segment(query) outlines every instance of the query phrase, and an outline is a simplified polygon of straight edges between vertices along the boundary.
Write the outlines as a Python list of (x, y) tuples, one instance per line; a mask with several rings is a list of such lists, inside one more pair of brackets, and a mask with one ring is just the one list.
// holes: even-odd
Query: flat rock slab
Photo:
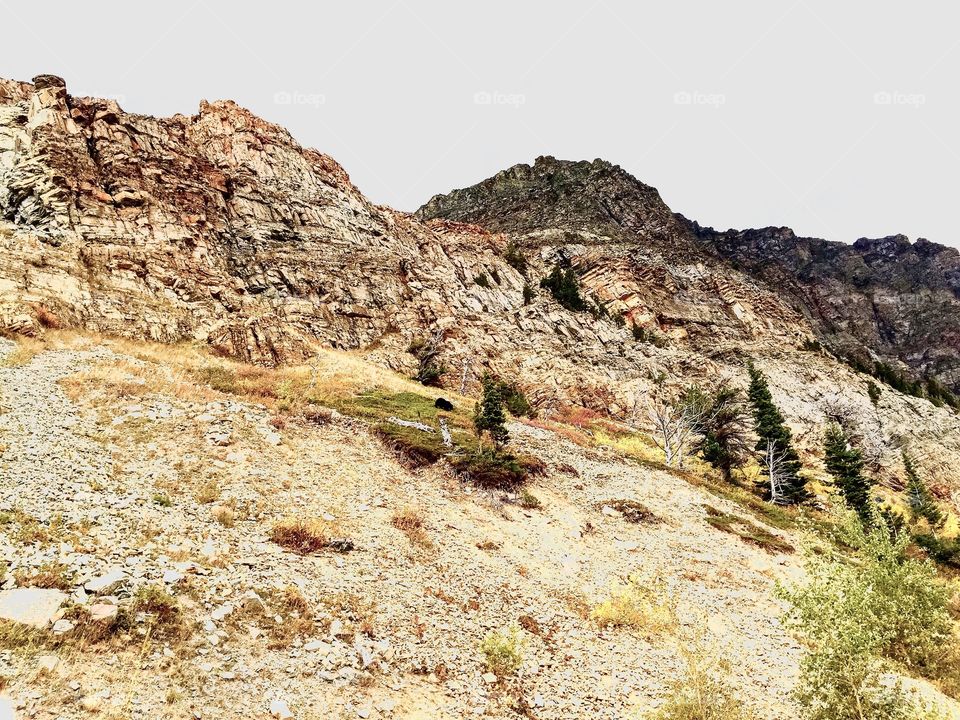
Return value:
[(88, 592), (95, 593), (99, 593), (109, 589), (121, 582), (127, 578), (126, 572), (121, 568), (115, 567), (110, 569), (105, 574), (86, 583), (84, 587)]
[(20, 588), (10, 590), (0, 591), (0, 619), (9, 620), (38, 628), (45, 628), (53, 621), (59, 609), (67, 599), (67, 595), (59, 590), (32, 588)]

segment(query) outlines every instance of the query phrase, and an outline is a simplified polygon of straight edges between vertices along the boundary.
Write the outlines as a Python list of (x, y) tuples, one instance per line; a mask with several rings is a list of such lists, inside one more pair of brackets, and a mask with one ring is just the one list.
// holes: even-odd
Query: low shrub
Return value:
[(723, 512), (711, 506), (704, 505), (707, 516), (707, 523), (719, 530), (736, 535), (746, 542), (757, 546), (769, 552), (788, 553), (794, 552), (794, 547), (789, 543), (776, 535), (748, 520), (729, 513)]
[(146, 615), (148, 636), (157, 639), (170, 640), (182, 637), (189, 634), (189, 627), (184, 619), (182, 609), (178, 600), (163, 587), (158, 585), (150, 585), (139, 588), (134, 595), (128, 612), (135, 617), (140, 614)]
[(326, 524), (319, 520), (289, 517), (276, 521), (271, 530), (270, 539), (277, 544), (299, 554), (308, 554), (322, 550), (328, 547), (329, 543)]
[(452, 457), (450, 461), (455, 470), (465, 476), (473, 484), (484, 489), (512, 490), (521, 485), (527, 477), (527, 471), (521, 462), (511, 453), (488, 449), (481, 452)]
[(153, 503), (161, 507), (168, 508), (172, 506), (172, 501), (167, 495), (158, 493), (153, 495), (152, 500)]
[(481, 645), (481, 651), (485, 658), (485, 664), (488, 670), (501, 678), (516, 674), (522, 665), (526, 642), (517, 626), (512, 625), (505, 631), (492, 631), (484, 639)]
[(755, 720), (757, 714), (744, 704), (742, 697), (734, 686), (732, 678), (733, 674), (729, 661), (721, 655), (715, 643), (708, 643), (705, 638), (699, 639), (681, 647), (680, 654), (685, 666), (684, 675), (671, 683), (669, 695), (664, 705), (648, 716), (649, 720)]
[(378, 437), (397, 454), (403, 465), (410, 469), (414, 469), (427, 466), (437, 462), (450, 451), (443, 443), (439, 433), (430, 433), (414, 428), (406, 427), (387, 422), (376, 425), (373, 429), (374, 435)]
[(439, 386), (441, 377), (446, 373), (446, 367), (439, 359), (443, 337), (443, 332), (438, 332), (428, 338), (418, 337), (412, 339), (407, 351), (418, 360), (418, 369), (413, 379), (427, 386)]
[(618, 499), (614, 500), (610, 500), (597, 504), (601, 507), (608, 506), (621, 513), (624, 519), (631, 523), (657, 522), (658, 518), (644, 505), (638, 501), (627, 499)]
[(615, 582), (610, 587), (608, 597), (593, 608), (589, 616), (601, 627), (629, 627), (641, 631), (650, 636), (657, 635), (676, 626), (677, 621), (675, 600), (664, 581), (658, 578), (650, 581), (645, 581), (637, 575), (632, 575), (622, 582)]
[(534, 300), (536, 296), (536, 292), (534, 288), (529, 283), (525, 283), (522, 290), (523, 304), (528, 305)]
[(490, 289), (491, 285), (490, 281), (485, 273), (481, 273), (474, 278), (475, 284), (486, 289)]
[(647, 330), (640, 325), (634, 324), (630, 327), (634, 339), (639, 342), (651, 344), (661, 349), (667, 345), (667, 341), (665, 337), (651, 330)]
[(579, 312), (588, 311), (590, 307), (580, 292), (579, 282), (575, 272), (571, 267), (564, 270), (555, 265), (550, 274), (540, 281), (540, 286), (550, 291), (555, 300), (564, 308), (573, 312)]
[(858, 552), (858, 562), (852, 562), (832, 547), (806, 552), (807, 583), (789, 588), (779, 587), (779, 594), (793, 606), (786, 618), (787, 625), (803, 634), (808, 649), (802, 661), (797, 698), (811, 720), (837, 720), (863, 718), (917, 718), (924, 714), (898, 683), (892, 685), (883, 679), (884, 661), (892, 661), (927, 674), (935, 673), (944, 648), (950, 646), (952, 623), (948, 610), (949, 594), (930, 563), (910, 559), (906, 553), (908, 541), (904, 534), (891, 533), (878, 517), (867, 530), (852, 513), (843, 521), (838, 541)]
[(539, 498), (528, 490), (525, 489), (521, 491), (518, 502), (521, 507), (528, 509), (541, 509), (543, 505)]

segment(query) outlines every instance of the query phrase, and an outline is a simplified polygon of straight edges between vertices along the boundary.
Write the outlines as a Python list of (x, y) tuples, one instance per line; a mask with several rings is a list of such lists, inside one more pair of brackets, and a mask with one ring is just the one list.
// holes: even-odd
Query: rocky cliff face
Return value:
[[(752, 305), (771, 324), (803, 333), (805, 327), (785, 306), (801, 317), (824, 342), (838, 353), (906, 365), (914, 378), (931, 377), (960, 390), (960, 252), (922, 239), (913, 244), (903, 236), (859, 240), (852, 245), (797, 236), (788, 228), (717, 232), (671, 212), (656, 191), (607, 161), (567, 162), (541, 157), (532, 166), (518, 165), (469, 188), (434, 197), (417, 212), (418, 216), (470, 222), (511, 235), (530, 247), (563, 240), (610, 249), (618, 244), (629, 246), (632, 257), (654, 256), (673, 269), (690, 263), (712, 268), (718, 296), (743, 294), (751, 284), (777, 291), (775, 301), (753, 293)], [(661, 310), (659, 319), (670, 322), (670, 312)], [(659, 308), (668, 307), (668, 299), (660, 297)]]
[(955, 390), (960, 389), (960, 251), (921, 239), (911, 243), (903, 234), (879, 239), (861, 238), (851, 245), (797, 236), (787, 228), (719, 232), (690, 223), (691, 232), (703, 243), (742, 270), (779, 287), (796, 302), (829, 345), (844, 353), (864, 354), (865, 349), (887, 361), (898, 360), (907, 364), (917, 376), (935, 378)]
[[(634, 341), (628, 328), (611, 320), (568, 312), (543, 295), (525, 304), (522, 291), (557, 264), (574, 264), (595, 300), (632, 321), (676, 339), (716, 338), (715, 349), (771, 334), (792, 337), (810, 332), (803, 317), (751, 279), (700, 255), (677, 220), (653, 190), (606, 163), (561, 164), (546, 160), (529, 169), (516, 168), (495, 178), (475, 217), (489, 227), (410, 216), (368, 202), (331, 157), (300, 147), (286, 131), (229, 102), (202, 103), (198, 115), (160, 119), (125, 113), (114, 102), (70, 96), (61, 78), (40, 75), (33, 83), (0, 82), (0, 311), (6, 326), (29, 330), (38, 306), (68, 325), (165, 341), (200, 340), (221, 352), (256, 362), (281, 362), (306, 355), (314, 343), (346, 348), (380, 348), (383, 361), (397, 368), (413, 361), (404, 351), (411, 337), (423, 333), (444, 332), (444, 357), (461, 380), (476, 377), (486, 364), (526, 376), (578, 401), (624, 408), (637, 381), (676, 359), (676, 349), (662, 352)], [(530, 265), (526, 278), (502, 259), (507, 237), (500, 230), (522, 231)], [(511, 187), (515, 213), (503, 213), (493, 200)], [(610, 400), (611, 387), (623, 397)]]
[[(187, 340), (207, 343), (214, 351), (261, 364), (304, 359), (317, 344), (361, 351), (375, 361), (410, 374), (417, 363), (406, 349), (415, 336), (439, 336), (447, 386), (470, 387), (487, 368), (521, 382), (535, 401), (576, 403), (626, 418), (660, 378), (679, 384), (743, 376), (743, 357), (768, 358), (798, 400), (796, 416), (823, 419), (822, 392), (811, 390), (811, 367), (832, 387), (850, 385), (864, 402), (864, 381), (826, 356), (815, 361), (797, 345), (816, 335), (853, 341), (950, 377), (955, 348), (954, 317), (935, 309), (954, 307), (957, 254), (930, 244), (860, 243), (852, 249), (771, 232), (715, 233), (672, 213), (655, 190), (608, 162), (562, 162), (549, 157), (512, 168), (474, 187), (436, 197), (413, 216), (369, 203), (334, 159), (299, 145), (286, 131), (229, 102), (203, 103), (196, 115), (160, 119), (126, 113), (112, 101), (72, 97), (59, 77), (41, 75), (31, 83), (0, 81), (0, 325), (9, 330), (39, 333), (41, 320), (168, 342)], [(538, 283), (557, 266), (574, 268), (594, 313), (566, 311)], [(511, 242), (525, 255), (522, 271), (504, 257)], [(917, 431), (941, 438), (952, 417)], [(909, 258), (913, 275), (904, 275), (902, 258)], [(910, 430), (891, 426), (890, 437)]]

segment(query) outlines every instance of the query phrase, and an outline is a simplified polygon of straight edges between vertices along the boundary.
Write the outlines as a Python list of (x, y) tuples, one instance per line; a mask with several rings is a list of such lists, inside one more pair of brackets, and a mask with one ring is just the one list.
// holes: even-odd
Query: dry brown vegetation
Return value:
[(14, 573), (14, 577), (19, 587), (30, 587), (62, 590), (69, 591), (72, 587), (71, 579), (68, 575), (69, 568), (61, 563), (48, 563), (28, 573), (21, 570)]
[(276, 521), (271, 530), (270, 539), (279, 545), (299, 554), (308, 554), (320, 551), (328, 547), (330, 538), (328, 534), (328, 524), (321, 520), (289, 517)]
[(433, 543), (427, 534), (424, 528), (424, 520), (422, 514), (416, 509), (408, 507), (394, 514), (391, 520), (391, 524), (396, 528), (403, 532), (413, 544), (427, 548), (432, 547)]

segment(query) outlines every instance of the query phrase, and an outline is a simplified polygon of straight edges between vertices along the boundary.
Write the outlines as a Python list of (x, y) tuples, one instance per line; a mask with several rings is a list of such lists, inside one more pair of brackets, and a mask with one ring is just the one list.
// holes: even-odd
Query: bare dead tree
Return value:
[(769, 479), (770, 489), (770, 501), (776, 504), (784, 504), (784, 496), (783, 489), (785, 479), (783, 469), (784, 462), (787, 460), (789, 454), (786, 448), (779, 449), (775, 439), (768, 439), (764, 459)]
[(465, 395), (468, 382), (472, 379), (473, 375), (472, 370), (472, 362), (470, 358), (464, 358), (462, 365), (462, 369), (460, 387), (459, 391), (461, 395)]
[(684, 396), (667, 398), (653, 396), (647, 397), (647, 416), (654, 428), (653, 438), (658, 447), (664, 452), (667, 466), (682, 468), (687, 450), (694, 438), (701, 434), (704, 427), (708, 423), (710, 413), (714, 412), (709, 403), (704, 401), (706, 397), (698, 391), (694, 393), (689, 391)]

